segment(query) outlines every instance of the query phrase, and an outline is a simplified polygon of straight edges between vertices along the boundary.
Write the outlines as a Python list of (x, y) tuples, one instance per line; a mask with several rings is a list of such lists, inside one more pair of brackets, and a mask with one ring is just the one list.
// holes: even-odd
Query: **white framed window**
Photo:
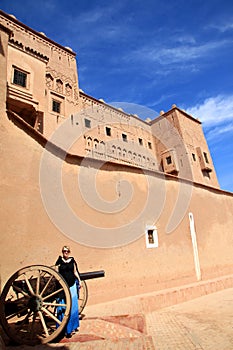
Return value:
[(145, 233), (146, 243), (146, 247), (149, 248), (157, 248), (158, 246), (158, 238), (157, 227), (155, 226), (147, 225), (146, 228)]

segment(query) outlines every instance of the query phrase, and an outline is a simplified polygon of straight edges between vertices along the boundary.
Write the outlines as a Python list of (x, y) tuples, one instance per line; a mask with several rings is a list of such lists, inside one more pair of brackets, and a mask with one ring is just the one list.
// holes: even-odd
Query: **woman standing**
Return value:
[[(70, 249), (67, 245), (62, 248), (62, 255), (57, 260), (55, 265), (57, 265), (59, 273), (61, 274), (67, 283), (70, 289), (71, 297), (71, 309), (68, 322), (66, 326), (66, 337), (71, 338), (73, 331), (78, 331), (79, 323), (78, 297), (77, 290), (76, 280), (78, 280), (81, 286), (81, 282), (76, 261), (73, 257), (70, 257)], [(57, 311), (59, 320), (63, 320), (65, 309), (62, 307), (58, 307)], [(60, 300), (61, 303), (65, 301)]]

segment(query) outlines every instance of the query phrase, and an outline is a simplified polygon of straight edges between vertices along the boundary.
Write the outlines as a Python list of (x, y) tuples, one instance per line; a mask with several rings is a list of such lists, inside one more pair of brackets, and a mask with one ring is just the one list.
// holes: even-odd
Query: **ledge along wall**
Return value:
[[(1, 234), (0, 246), (1, 250), (0, 265), (2, 288), (8, 279), (14, 272), (22, 267), (35, 264), (53, 265), (63, 245), (71, 245), (72, 255), (76, 257), (81, 272), (104, 269), (106, 274), (105, 278), (88, 281), (89, 297), (88, 304), (94, 304), (143, 293), (156, 291), (197, 281), (189, 222), (189, 212), (193, 213), (194, 217), (201, 276), (202, 280), (232, 273), (233, 219), (233, 194), (201, 185), (183, 182), (171, 176), (164, 177), (154, 172), (144, 172), (136, 168), (110, 163), (85, 162), (81, 159), (68, 157), (62, 168), (62, 184), (67, 203), (73, 212), (81, 221), (88, 224), (73, 227), (75, 235), (82, 228), (86, 237), (96, 233), (98, 227), (112, 234), (112, 228), (121, 227), (130, 222), (135, 232), (136, 240), (115, 248), (98, 248), (84, 245), (62, 233), (50, 219), (42, 202), (39, 180), (41, 159), (46, 141), (39, 134), (24, 123), (8, 116), (5, 112), (1, 112), (0, 124), (1, 198), (0, 218)], [(107, 214), (90, 206), (85, 200), (85, 191), (94, 184), (90, 182), (95, 178), (97, 191), (102, 200), (112, 202), (123, 198), (131, 191), (123, 179), (131, 186), (132, 195), (123, 209)], [(147, 225), (156, 225), (158, 234), (158, 248), (146, 248), (145, 231)], [(180, 192), (184, 194), (177, 210), (179, 225), (170, 233), (166, 233), (166, 228)], [(48, 181), (58, 155), (52, 153), (52, 158), (48, 168)], [(78, 174), (84, 175), (82, 179), (82, 194), (78, 185)], [(113, 243), (117, 241), (117, 230), (110, 239)], [(151, 200), (149, 189), (155, 197)], [(132, 231), (126, 241), (132, 239)], [(64, 214), (61, 207), (60, 216)], [(54, 201), (58, 200), (54, 194)], [(142, 212), (146, 213), (140, 218)]]

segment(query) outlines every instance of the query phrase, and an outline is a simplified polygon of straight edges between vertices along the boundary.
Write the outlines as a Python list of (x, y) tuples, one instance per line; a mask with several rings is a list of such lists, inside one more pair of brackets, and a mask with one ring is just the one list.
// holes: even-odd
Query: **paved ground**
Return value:
[[(127, 342), (127, 338), (118, 339), (118, 341), (109, 339), (97, 340), (90, 342), (75, 342), (75, 338), (71, 338), (69, 343), (53, 345), (38, 346), (36, 350), (47, 350), (56, 348), (60, 349), (71, 350), (103, 349), (110, 350), (122, 349), (145, 350), (153, 349), (158, 350), (233, 350), (233, 288), (231, 288), (203, 296), (177, 305), (164, 308), (145, 315), (147, 327), (148, 338), (135, 338)], [(30, 350), (33, 348), (24, 346), (20, 347), (12, 347), (8, 346), (5, 350), (15, 350), (19, 349)], [(112, 310), (104, 309), (107, 314)], [(89, 316), (87, 307), (87, 317)], [(95, 327), (95, 322), (92, 326)]]
[(233, 288), (211, 294), (183, 303), (160, 310), (146, 315), (148, 333), (152, 336), (156, 350), (233, 350)]

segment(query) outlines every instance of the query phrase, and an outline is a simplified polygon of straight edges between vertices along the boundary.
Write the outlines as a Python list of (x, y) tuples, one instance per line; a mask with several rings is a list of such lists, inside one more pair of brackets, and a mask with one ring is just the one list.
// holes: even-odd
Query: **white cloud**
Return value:
[(226, 23), (220, 24), (212, 24), (207, 27), (209, 28), (213, 28), (221, 32), (221, 33), (225, 33), (227, 31), (233, 30), (233, 20), (231, 20)]
[(156, 62), (163, 65), (167, 65), (180, 63), (183, 64), (187, 62), (193, 61), (207, 56), (213, 53), (213, 51), (218, 50), (222, 47), (231, 43), (232, 45), (232, 41), (223, 40), (219, 41), (208, 42), (204, 44), (198, 45), (183, 45), (171, 47), (161, 47), (161, 43), (157, 43), (157, 45), (150, 44), (130, 53), (126, 58), (130, 60), (135, 59), (145, 62), (151, 61), (152, 62)]
[(196, 44), (196, 40), (194, 36), (187, 34), (184, 34), (180, 35), (174, 35), (174, 36), (173, 40), (184, 45), (185, 44), (192, 44), (192, 45)]
[(232, 133), (233, 135), (233, 123), (225, 124), (227, 125), (222, 125), (214, 128), (207, 132), (207, 136), (206, 134), (208, 141), (214, 140), (212, 139), (216, 140), (216, 138), (222, 136), (227, 133)]
[(221, 95), (217, 95), (219, 96), (209, 98), (205, 100), (202, 104), (188, 108), (186, 108), (187, 113), (195, 117), (195, 118), (199, 118), (202, 123), (207, 127), (213, 127), (220, 124), (232, 122), (233, 118), (233, 95), (227, 95), (229, 96)]

